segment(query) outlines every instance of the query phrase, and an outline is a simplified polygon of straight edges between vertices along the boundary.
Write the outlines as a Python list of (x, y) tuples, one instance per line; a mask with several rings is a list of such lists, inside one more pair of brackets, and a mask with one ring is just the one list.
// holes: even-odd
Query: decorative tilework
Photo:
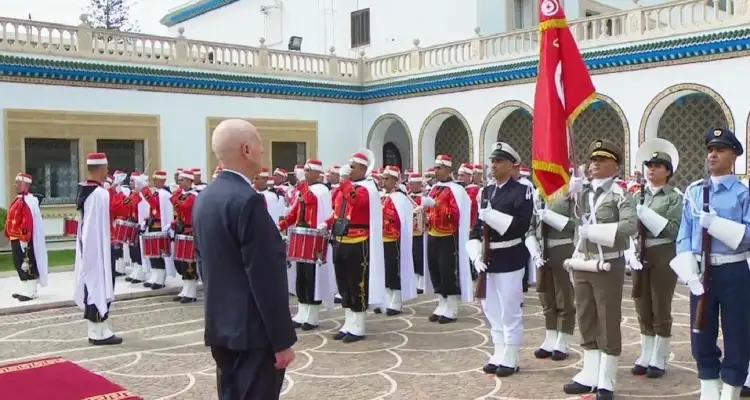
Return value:
[[(536, 76), (538, 59), (495, 65), (392, 82), (358, 85), (315, 82), (244, 75), (209, 73), (172, 69), (159, 69), (146, 66), (114, 65), (0, 55), (0, 81), (4, 81), (176, 92), (214, 95), (264, 97), (363, 104), (388, 101), (399, 98), (429, 95), (531, 82)], [(654, 67), (706, 61), (750, 55), (750, 29), (737, 30), (583, 53), (591, 74), (617, 72)]]
[[(639, 143), (643, 143), (647, 137), (660, 137), (670, 141), (675, 145), (680, 155), (681, 160), (674, 178), (673, 183), (684, 186), (688, 183), (701, 178), (704, 174), (704, 153), (703, 135), (706, 131), (716, 125), (735, 131), (735, 122), (728, 104), (720, 94), (707, 86), (693, 83), (684, 83), (667, 88), (654, 97), (645, 110), (639, 126)], [(683, 127), (695, 127), (691, 132), (685, 132)], [(745, 148), (750, 144), (750, 135), (747, 134)]]
[[(420, 151), (417, 167), (417, 171), (422, 171), (432, 165), (434, 159), (424, 159), (425, 155), (423, 151), (425, 136), (434, 137), (434, 155), (440, 154), (442, 151), (454, 157), (454, 166), (458, 159), (460, 163), (473, 160), (473, 144), (472, 135), (469, 123), (461, 113), (452, 108), (445, 107), (433, 111), (424, 121), (420, 130), (418, 141), (418, 148)], [(436, 132), (427, 132), (433, 119), (441, 117), (444, 118), (440, 126), (436, 127)], [(443, 131), (443, 135), (449, 132), (445, 138), (438, 138), (442, 127), (452, 117), (456, 117)], [(450, 133), (454, 136), (465, 136), (467, 140), (461, 139), (449, 139)], [(457, 121), (463, 125), (463, 129), (459, 129)], [(465, 146), (464, 149), (460, 149), (459, 146)], [(438, 139), (440, 139), (440, 145), (438, 145)]]

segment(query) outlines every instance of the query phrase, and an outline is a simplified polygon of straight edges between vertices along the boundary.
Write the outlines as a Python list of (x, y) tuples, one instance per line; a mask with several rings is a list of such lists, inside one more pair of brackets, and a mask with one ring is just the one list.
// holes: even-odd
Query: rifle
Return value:
[[(550, 268), (542, 266), (544, 267), (538, 268), (537, 287), (537, 293), (547, 293), (552, 282), (553, 277)], [(541, 220), (540, 222), (541, 226), (542, 248), (542, 260), (549, 260), (549, 250), (547, 244), (547, 239), (549, 232), (549, 226)]]
[[(703, 274), (703, 281), (702, 281), (704, 292), (698, 299), (692, 331), (694, 333), (699, 333), (705, 328), (706, 322), (707, 302), (706, 298), (710, 290), (711, 274), (710, 256), (711, 250), (711, 237), (708, 232), (708, 229), (702, 228), (702, 235), (701, 267)], [(709, 204), (710, 198), (710, 177), (703, 182), (703, 212), (710, 212)]]
[[(490, 230), (489, 225), (485, 222), (483, 222), (482, 239), (483, 246), (482, 261), (486, 266), (489, 266), (490, 258)], [(474, 295), (475, 298), (480, 299), (486, 299), (486, 290), (487, 282), (486, 271), (485, 271), (478, 274)], [(488, 206), (489, 193), (488, 187), (484, 187), (482, 197), (481, 207), (483, 208)]]
[[(638, 253), (638, 260), (645, 270), (646, 230), (645, 225), (639, 220), (637, 225), (638, 237), (639, 238), (637, 247)], [(646, 275), (643, 270), (638, 271), (634, 270), (632, 271), (633, 277), (633, 281), (632, 298), (640, 298), (642, 294), (644, 283), (643, 281)], [(639, 204), (644, 207), (645, 199), (645, 189), (646, 185), (644, 179), (641, 179), (640, 195)]]

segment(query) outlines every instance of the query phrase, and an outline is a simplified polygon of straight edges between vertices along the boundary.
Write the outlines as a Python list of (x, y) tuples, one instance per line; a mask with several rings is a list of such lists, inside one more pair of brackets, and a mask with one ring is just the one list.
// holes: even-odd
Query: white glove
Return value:
[(144, 189), (147, 185), (148, 183), (147, 178), (145, 175), (141, 175), (139, 176), (138, 176), (133, 180), (135, 188), (136, 191), (140, 191)]
[(569, 192), (570, 194), (574, 194), (582, 192), (583, 188), (583, 178), (574, 176), (572, 176), (569, 182)]
[(716, 212), (713, 210), (708, 211), (710, 212), (701, 211), (700, 216), (700, 224), (702, 228), (708, 229), (713, 221), (717, 216)]
[(28, 247), (28, 242), (22, 241), (20, 241), (20, 244), (22, 251), (26, 251), (26, 250)]
[(127, 176), (127, 174), (123, 173), (122, 174), (118, 174), (114, 175), (114, 182), (119, 185), (121, 185), (123, 184), (125, 179)]
[(23, 262), (21, 266), (22, 271), (27, 272), (28, 272), (30, 268), (28, 263), (27, 262)]
[(318, 230), (327, 230), (328, 226), (326, 222), (321, 222), (317, 227)]
[(584, 225), (579, 226), (578, 234), (581, 239), (587, 239), (588, 237), (588, 225), (584, 224)]
[(175, 235), (175, 233), (174, 229), (170, 228), (169, 228), (167, 232), (169, 237), (172, 239), (174, 239)]
[(428, 196), (423, 196), (421, 201), (421, 205), (424, 207), (432, 207), (436, 204), (435, 201), (435, 200)]
[(628, 264), (632, 270), (639, 271), (643, 269), (643, 265), (642, 264), (637, 258), (638, 257), (632, 257), (628, 260)]
[(343, 165), (339, 170), (339, 175), (343, 177), (344, 176), (349, 176), (351, 172), (351, 168), (350, 165)]
[(547, 215), (547, 209), (541, 209), (537, 211), (537, 217), (540, 221), (545, 222), (545, 218)]
[(487, 265), (481, 260), (475, 260), (474, 263), (474, 267), (476, 272), (478, 273), (482, 273), (486, 271), (487, 269)]
[(146, 231), (146, 227), (145, 220), (144, 222), (140, 222), (139, 224), (139, 228), (141, 232), (145, 232)]
[(295, 173), (295, 177), (298, 182), (300, 182), (304, 180), (305, 178), (305, 173), (302, 169), (302, 171), (298, 171)]
[(111, 186), (110, 183), (106, 182), (103, 183), (103, 187), (105, 190), (109, 190)]
[(644, 210), (645, 206), (641, 204), (638, 204), (636, 207), (637, 215), (639, 218), (642, 217), (642, 210)]
[(692, 294), (696, 296), (700, 296), (704, 294), (705, 292), (702, 284), (697, 276), (694, 277), (687, 282), (687, 284)]
[(485, 221), (486, 216), (489, 210), (492, 210), (489, 208), (483, 208), (478, 211), (478, 219), (482, 221)]
[(546, 261), (539, 255), (536, 255), (532, 256), (532, 261), (534, 265), (535, 268), (539, 268), (543, 266), (544, 265)]

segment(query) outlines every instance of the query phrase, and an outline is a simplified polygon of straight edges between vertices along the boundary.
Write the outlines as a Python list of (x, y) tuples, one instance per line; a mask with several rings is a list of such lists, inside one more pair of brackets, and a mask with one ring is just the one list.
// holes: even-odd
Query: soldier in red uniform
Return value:
[[(330, 287), (332, 268), (332, 255), (325, 260), (320, 260), (320, 264), (297, 262), (292, 268), (296, 268), (295, 281), (295, 290), (298, 300), (298, 312), (293, 318), (295, 327), (306, 331), (316, 329), (319, 324), (320, 304), (324, 303), (332, 309), (334, 302), (334, 288)], [(279, 225), (279, 229), (283, 231), (292, 226), (303, 228), (316, 228), (333, 214), (331, 194), (327, 186), (319, 182), (319, 177), (324, 171), (323, 164), (318, 160), (308, 159), (305, 165), (305, 179), (299, 187), (299, 197), (290, 211)]]
[(341, 167), (340, 175), (350, 177), (339, 186), (340, 193), (335, 200), (333, 217), (319, 225), (318, 229), (326, 229), (330, 227), (335, 240), (334, 265), (338, 290), (342, 298), (342, 306), (346, 312), (346, 320), (339, 333), (334, 336), (334, 340), (342, 340), (347, 343), (362, 340), (365, 336), (365, 317), (369, 305), (380, 305), (385, 295), (385, 284), (382, 235), (382, 210), (378, 189), (372, 180), (366, 179), (368, 169), (374, 164), (373, 155), (368, 151), (361, 151), (353, 154), (348, 165)]
[[(122, 191), (126, 196), (124, 200), (125, 207), (127, 211), (127, 220), (133, 223), (144, 224), (149, 215), (150, 207), (148, 203), (138, 191), (132, 190), (127, 195), (127, 189)], [(144, 266), (144, 261), (149, 262), (143, 256), (140, 237), (138, 242), (128, 246), (132, 269), (130, 275), (124, 279), (128, 282), (135, 284), (143, 283), (146, 278), (147, 267), (151, 264)], [(135, 180), (140, 179), (141, 173), (137, 171), (133, 171), (130, 175), (131, 188), (135, 188)]]
[(399, 183), (401, 176), (400, 168), (393, 166), (386, 166), (383, 170), (383, 175), (384, 192), (381, 198), (381, 202), (383, 210), (383, 245), (385, 268), (385, 299), (381, 307), (375, 309), (376, 314), (385, 310), (386, 315), (391, 316), (401, 314), (403, 303), (416, 297), (416, 284), (414, 280), (414, 269), (412, 256), (412, 228), (413, 206), (406, 193), (399, 188)]
[(194, 177), (193, 187), (196, 192), (199, 193), (206, 187), (207, 183), (203, 181), (202, 180), (202, 172), (200, 168), (195, 167), (195, 168), (190, 169)]
[(484, 178), (483, 165), (481, 164), (475, 164), (473, 167), (473, 183), (481, 187), (483, 186)]
[[(141, 175), (135, 181), (135, 191), (140, 192), (142, 196), (148, 203), (150, 208), (150, 212), (149, 216), (145, 222), (145, 230), (148, 232), (162, 232), (167, 233), (170, 229), (174, 214), (173, 206), (170, 200), (171, 194), (165, 187), (167, 176), (166, 170), (156, 170), (152, 176), (153, 180), (154, 188), (152, 189), (147, 186), (146, 175)], [(172, 276), (176, 275), (173, 261), (171, 257), (149, 257), (149, 262), (151, 266), (151, 275), (148, 281), (143, 283), (143, 286), (156, 290), (164, 288), (167, 275)], [(193, 183), (194, 191), (198, 187)], [(194, 169), (192, 174), (196, 175)]]
[(426, 282), (424, 278), (424, 272), (426, 263), (424, 251), (426, 244), (426, 215), (421, 205), (422, 199), (425, 194), (423, 189), (424, 183), (422, 174), (412, 172), (409, 176), (409, 195), (412, 201), (416, 204), (419, 209), (414, 208), (414, 213), (420, 213), (422, 216), (423, 226), (412, 226), (412, 252), (414, 268), (414, 272), (417, 280), (417, 294), (424, 294)]
[[(193, 209), (197, 193), (194, 189), (194, 175), (192, 171), (188, 170), (184, 170), (180, 174), (178, 180), (179, 187), (172, 196), (171, 200), (174, 210), (174, 219), (171, 224), (171, 227), (173, 235), (181, 235), (192, 236), (193, 229), (192, 222)], [(174, 260), (175, 270), (182, 276), (182, 290), (173, 300), (185, 304), (193, 302), (197, 300), (197, 264), (193, 261), (189, 262)]]
[[(113, 176), (108, 176), (103, 186), (109, 192), (111, 201), (114, 207), (109, 211), (113, 220), (112, 233), (114, 233), (115, 226), (114, 221), (119, 219), (126, 220), (128, 216), (129, 207), (125, 203), (127, 197), (115, 180)], [(111, 252), (113, 273), (115, 277), (125, 276), (125, 266), (123, 250), (123, 244), (112, 241), (112, 247)]]
[(14, 265), (21, 282), (21, 288), (20, 293), (14, 293), (13, 297), (22, 302), (34, 299), (37, 293), (37, 283), (46, 286), (47, 276), (47, 254), (44, 229), (38, 199), (28, 192), (32, 182), (32, 176), (23, 172), (16, 175), (14, 189), (17, 195), (9, 207), (6, 218), (5, 235), (10, 242)]
[(466, 301), (473, 301), (469, 256), (466, 252), (464, 244), (469, 241), (471, 202), (464, 188), (451, 179), (452, 167), (452, 157), (445, 155), (438, 155), (435, 161), (436, 182), (428, 195), (422, 199), (422, 206), (427, 207), (429, 229), (427, 243), (427, 253), (429, 273), (435, 293), (438, 294), (438, 306), (429, 318), (430, 322), (448, 323), (456, 321), (459, 297)]

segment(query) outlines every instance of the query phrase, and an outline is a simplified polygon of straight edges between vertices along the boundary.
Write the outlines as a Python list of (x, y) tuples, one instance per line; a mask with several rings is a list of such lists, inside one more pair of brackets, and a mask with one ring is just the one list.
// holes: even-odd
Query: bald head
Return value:
[(214, 130), (212, 136), (212, 148), (217, 158), (222, 164), (231, 163), (242, 155), (242, 146), (246, 144), (252, 147), (260, 144), (260, 138), (256, 128), (250, 123), (246, 121), (238, 119), (229, 119), (221, 122)]

